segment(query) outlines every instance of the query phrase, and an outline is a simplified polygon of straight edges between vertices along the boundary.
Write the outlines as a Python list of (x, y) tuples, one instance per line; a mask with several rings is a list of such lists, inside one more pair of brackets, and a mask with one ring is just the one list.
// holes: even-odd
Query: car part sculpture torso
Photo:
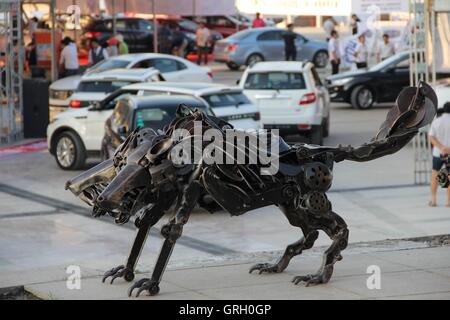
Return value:
[[(321, 229), (332, 239), (332, 244), (325, 252), (323, 262), (316, 274), (294, 277), (294, 284), (304, 282), (308, 285), (329, 282), (335, 262), (342, 259), (341, 252), (347, 245), (349, 232), (343, 219), (332, 210), (332, 206), (325, 193), (331, 187), (333, 163), (345, 160), (367, 161), (396, 152), (412, 139), (418, 129), (429, 124), (435, 116), (437, 103), (435, 94), (429, 85), (423, 83), (417, 88), (406, 88), (400, 93), (396, 105), (389, 112), (386, 120), (373, 140), (358, 147), (328, 147), (300, 144), (290, 147), (280, 138), (269, 134), (269, 143), (279, 146), (278, 171), (272, 175), (262, 174), (263, 164), (259, 161), (240, 164), (221, 164), (205, 160), (207, 143), (196, 145), (191, 143), (189, 152), (200, 151), (202, 156), (198, 163), (184, 163), (174, 159), (178, 154), (182, 159), (186, 148), (178, 148), (186, 142), (191, 142), (195, 138), (194, 123), (201, 123), (203, 129), (216, 129), (224, 136), (231, 127), (222, 120), (207, 116), (199, 111), (180, 106), (176, 119), (160, 133), (147, 129), (135, 130), (117, 150), (113, 158), (103, 162), (68, 182), (66, 188), (93, 207), (93, 216), (111, 214), (117, 223), (126, 223), (133, 215), (138, 232), (126, 264), (112, 269), (106, 273), (102, 281), (111, 276), (111, 284), (117, 276), (129, 281), (133, 280), (136, 263), (150, 228), (160, 220), (165, 213), (172, 214), (167, 224), (162, 227), (161, 232), (165, 240), (151, 278), (138, 280), (129, 290), (129, 296), (136, 287), (138, 296), (145, 289), (152, 295), (159, 292), (159, 283), (177, 239), (181, 236), (183, 227), (195, 206), (199, 205), (210, 211), (214, 211), (221, 207), (233, 215), (239, 215), (251, 210), (270, 205), (277, 205), (291, 224), (301, 229), (304, 236), (287, 247), (284, 253), (276, 263), (255, 264), (250, 270), (270, 273), (283, 271), (293, 257), (312, 247)], [(245, 151), (247, 161), (252, 148), (247, 144), (232, 143), (233, 151)], [(189, 133), (182, 138), (174, 138), (175, 129), (184, 129)], [(262, 138), (255, 131), (254, 136)]]

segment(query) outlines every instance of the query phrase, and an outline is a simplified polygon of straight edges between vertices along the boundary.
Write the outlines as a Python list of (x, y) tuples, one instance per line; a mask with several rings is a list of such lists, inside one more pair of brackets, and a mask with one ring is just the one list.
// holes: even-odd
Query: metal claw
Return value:
[[(120, 266), (113, 268), (106, 272), (105, 273), (103, 279), (102, 277), (102, 282), (105, 283), (105, 280), (109, 277), (115, 275), (121, 270), (125, 268), (125, 266), (124, 265), (120, 265)], [(112, 281), (111, 282), (112, 284)]]

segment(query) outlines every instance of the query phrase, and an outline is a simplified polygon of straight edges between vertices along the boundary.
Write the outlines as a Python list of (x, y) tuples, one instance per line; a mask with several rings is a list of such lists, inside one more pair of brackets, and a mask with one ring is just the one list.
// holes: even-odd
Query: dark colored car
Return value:
[(133, 96), (130, 95), (123, 98), (118, 101), (110, 118), (108, 118), (105, 124), (105, 134), (102, 141), (101, 152), (103, 160), (113, 156), (114, 151), (137, 126), (156, 130), (161, 129), (172, 121), (175, 117), (175, 112), (180, 104), (184, 104), (194, 108), (200, 109), (209, 115), (214, 115), (213, 111), (203, 102), (199, 99), (193, 97), (182, 95), (154, 95), (145, 97)]
[(402, 89), (410, 85), (409, 64), (409, 52), (401, 52), (364, 71), (349, 72), (333, 75), (326, 78), (326, 85), (329, 91), (331, 101), (350, 103), (354, 108), (361, 109), (368, 109), (372, 107), (375, 102), (394, 102)]
[[(249, 24), (245, 23), (234, 17), (229, 15), (215, 15), (211, 16), (205, 16), (201, 18), (205, 23), (206, 27), (211, 31), (215, 31), (220, 33), (223, 37), (227, 37), (237, 32), (238, 31), (243, 30), (249, 28)], [(192, 20), (196, 17), (189, 16), (185, 18)]]
[[(153, 52), (153, 22), (146, 19), (133, 17), (116, 18), (116, 29), (118, 33), (123, 35), (124, 39), (128, 46), (130, 53), (145, 52)], [(108, 40), (113, 34), (113, 20), (109, 17), (104, 19), (96, 19), (91, 21), (84, 30), (83, 39), (86, 45), (88, 40), (93, 37), (97, 38), (102, 42)]]
[[(173, 30), (177, 27), (183, 32), (188, 40), (188, 44), (186, 54), (194, 52), (197, 50), (195, 41), (196, 39), (195, 33), (198, 28), (199, 27), (197, 23), (191, 20), (179, 17), (173, 17), (169, 16), (164, 18), (157, 18), (158, 24), (166, 23), (171, 30)], [(218, 32), (210, 29), (210, 41), (211, 45), (209, 49), (212, 53), (216, 41), (223, 39), (223, 36)]]

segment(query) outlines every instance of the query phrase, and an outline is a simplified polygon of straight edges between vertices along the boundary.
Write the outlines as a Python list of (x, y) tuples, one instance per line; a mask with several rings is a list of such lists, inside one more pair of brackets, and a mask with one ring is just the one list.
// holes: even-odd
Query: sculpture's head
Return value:
[(93, 207), (93, 215), (97, 217), (107, 213), (115, 218), (117, 223), (123, 223), (128, 221), (130, 217), (146, 204), (145, 201), (148, 200), (148, 192), (150, 191), (151, 179), (145, 159), (147, 153), (157, 135), (153, 130), (147, 129), (138, 129), (133, 132), (117, 149), (113, 157), (101, 163), (67, 182), (66, 187), (82, 200)]

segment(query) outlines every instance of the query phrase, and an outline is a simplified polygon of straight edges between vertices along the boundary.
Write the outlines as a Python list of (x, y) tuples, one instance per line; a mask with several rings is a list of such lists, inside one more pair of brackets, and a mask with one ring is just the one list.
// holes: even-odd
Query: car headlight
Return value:
[(331, 84), (333, 86), (342, 86), (346, 84), (352, 80), (354, 79), (352, 78), (343, 78), (345, 79), (340, 79), (332, 81)]

